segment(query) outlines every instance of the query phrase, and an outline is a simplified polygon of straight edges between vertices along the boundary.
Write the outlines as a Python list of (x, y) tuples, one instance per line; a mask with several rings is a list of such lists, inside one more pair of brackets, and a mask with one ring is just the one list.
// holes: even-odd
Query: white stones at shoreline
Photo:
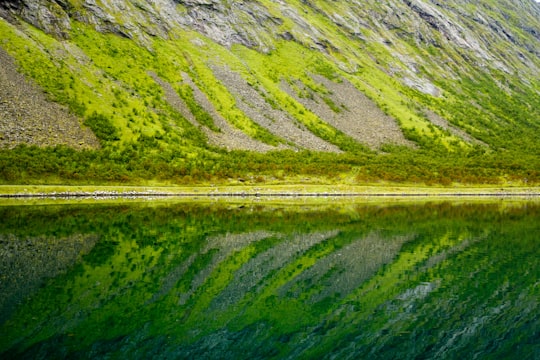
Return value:
[(383, 192), (372, 193), (368, 192), (304, 192), (292, 191), (260, 192), (246, 191), (230, 192), (226, 191), (196, 192), (198, 191), (179, 193), (181, 192), (164, 192), (152, 190), (138, 191), (118, 191), (114, 190), (110, 191), (97, 190), (92, 192), (88, 191), (38, 192), (34, 193), (24, 192), (9, 194), (0, 194), (0, 198), (38, 198), (61, 199), (77, 198), (80, 199), (104, 199), (153, 198), (176, 197), (282, 197), (290, 198), (297, 197), (378, 197), (416, 198), (427, 197), (433, 198), (436, 197), (443, 197), (447, 198), (456, 197), (518, 197), (535, 198), (540, 197), (540, 192), (534, 191), (526, 191), (514, 192), (510, 191), (478, 192), (442, 192), (438, 193), (434, 192)]

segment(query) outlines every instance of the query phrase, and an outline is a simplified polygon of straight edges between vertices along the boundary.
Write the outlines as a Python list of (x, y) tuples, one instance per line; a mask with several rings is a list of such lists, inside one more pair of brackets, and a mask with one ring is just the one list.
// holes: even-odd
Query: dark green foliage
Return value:
[(323, 99), (324, 101), (331, 109), (333, 111), (336, 113), (340, 113), (344, 110), (336, 104), (335, 103), (331, 98), (324, 96)]
[(109, 141), (119, 140), (119, 136), (118, 131), (107, 116), (95, 112), (86, 118), (84, 124), (92, 129), (95, 135), (101, 140), (106, 142)]
[(186, 184), (242, 178), (250, 174), (256, 182), (263, 179), (280, 180), (301, 175), (331, 180), (354, 171), (358, 182), (370, 182), (382, 180), (405, 183), (434, 184), (448, 185), (452, 183), (489, 184), (507, 181), (534, 184), (540, 182), (540, 160), (533, 153), (526, 157), (517, 155), (511, 152), (486, 154), (481, 150), (464, 155), (456, 152), (421, 150), (389, 146), (385, 147), (386, 154), (347, 153), (339, 155), (329, 153), (280, 151), (264, 154), (241, 151), (204, 153), (197, 159), (187, 159), (182, 151), (160, 151), (159, 141), (152, 137), (142, 136), (137, 143), (132, 143), (121, 150), (105, 149), (94, 151), (77, 151), (66, 147), (44, 148), (23, 145), (11, 150), (0, 150), (0, 184), (19, 183), (44, 184), (59, 181), (72, 184), (123, 183), (142, 183), (148, 180), (172, 181), (179, 184)]
[(486, 143), (493, 149), (499, 151), (513, 150), (524, 154), (540, 153), (540, 97), (537, 91), (525, 87), (521, 87), (510, 92), (499, 84), (505, 81), (512, 87), (520, 81), (507, 75), (496, 75), (492, 77), (485, 75), (478, 75), (477, 78), (463, 78), (458, 85), (447, 83), (440, 83), (441, 86), (447, 89), (459, 100), (457, 101), (434, 104), (444, 111), (445, 118), (459, 127), (467, 126), (473, 129), (470, 134)]
[(312, 63), (314, 64), (311, 65), (313, 69), (317, 74), (321, 75), (330, 80), (335, 80), (339, 78), (338, 72), (336, 70), (328, 61), (324, 61), (318, 58)]

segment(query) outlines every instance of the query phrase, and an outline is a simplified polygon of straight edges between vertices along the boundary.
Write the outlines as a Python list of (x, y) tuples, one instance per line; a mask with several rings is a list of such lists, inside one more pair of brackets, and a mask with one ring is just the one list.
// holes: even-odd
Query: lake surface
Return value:
[(0, 205), (0, 358), (55, 359), (59, 358), (156, 359), (466, 359), (540, 359), (540, 202), (503, 200), (463, 202), (342, 201), (333, 198), (305, 201), (134, 201), (32, 205)]

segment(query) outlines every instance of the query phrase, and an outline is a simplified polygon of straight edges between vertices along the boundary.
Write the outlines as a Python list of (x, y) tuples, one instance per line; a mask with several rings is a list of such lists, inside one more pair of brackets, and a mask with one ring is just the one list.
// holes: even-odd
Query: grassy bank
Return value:
[(75, 186), (53, 185), (42, 186), (38, 185), (0, 185), (0, 197), (31, 197), (46, 196), (50, 197), (75, 196), (79, 197), (90, 196), (108, 197), (113, 196), (263, 196), (529, 196), (533, 197), (540, 196), (540, 187), (506, 186), (458, 186), (448, 187), (381, 184), (359, 185), (335, 185), (290, 184), (286, 185), (238, 185), (180, 186)]

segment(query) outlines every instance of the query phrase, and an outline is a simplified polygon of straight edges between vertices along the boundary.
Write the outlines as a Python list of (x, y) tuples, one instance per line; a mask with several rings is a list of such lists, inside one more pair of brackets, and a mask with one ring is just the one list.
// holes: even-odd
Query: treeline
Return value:
[(63, 146), (44, 148), (22, 145), (10, 150), (0, 150), (0, 184), (143, 184), (149, 181), (176, 184), (202, 184), (232, 180), (250, 183), (284, 181), (301, 178), (305, 182), (325, 180), (331, 182), (353, 177), (359, 183), (383, 181), (402, 183), (434, 184), (449, 185), (453, 183), (474, 184), (497, 184), (509, 183), (540, 184), (540, 161), (537, 156), (501, 152), (488, 154), (481, 151), (465, 154), (396, 148), (384, 154), (366, 153), (354, 153), (334, 154), (305, 151), (279, 151), (262, 154), (244, 151), (227, 152), (223, 151), (200, 150), (195, 153), (169, 149), (161, 151), (154, 149), (148, 150), (148, 142), (143, 142), (118, 149), (85, 150), (79, 151)]

